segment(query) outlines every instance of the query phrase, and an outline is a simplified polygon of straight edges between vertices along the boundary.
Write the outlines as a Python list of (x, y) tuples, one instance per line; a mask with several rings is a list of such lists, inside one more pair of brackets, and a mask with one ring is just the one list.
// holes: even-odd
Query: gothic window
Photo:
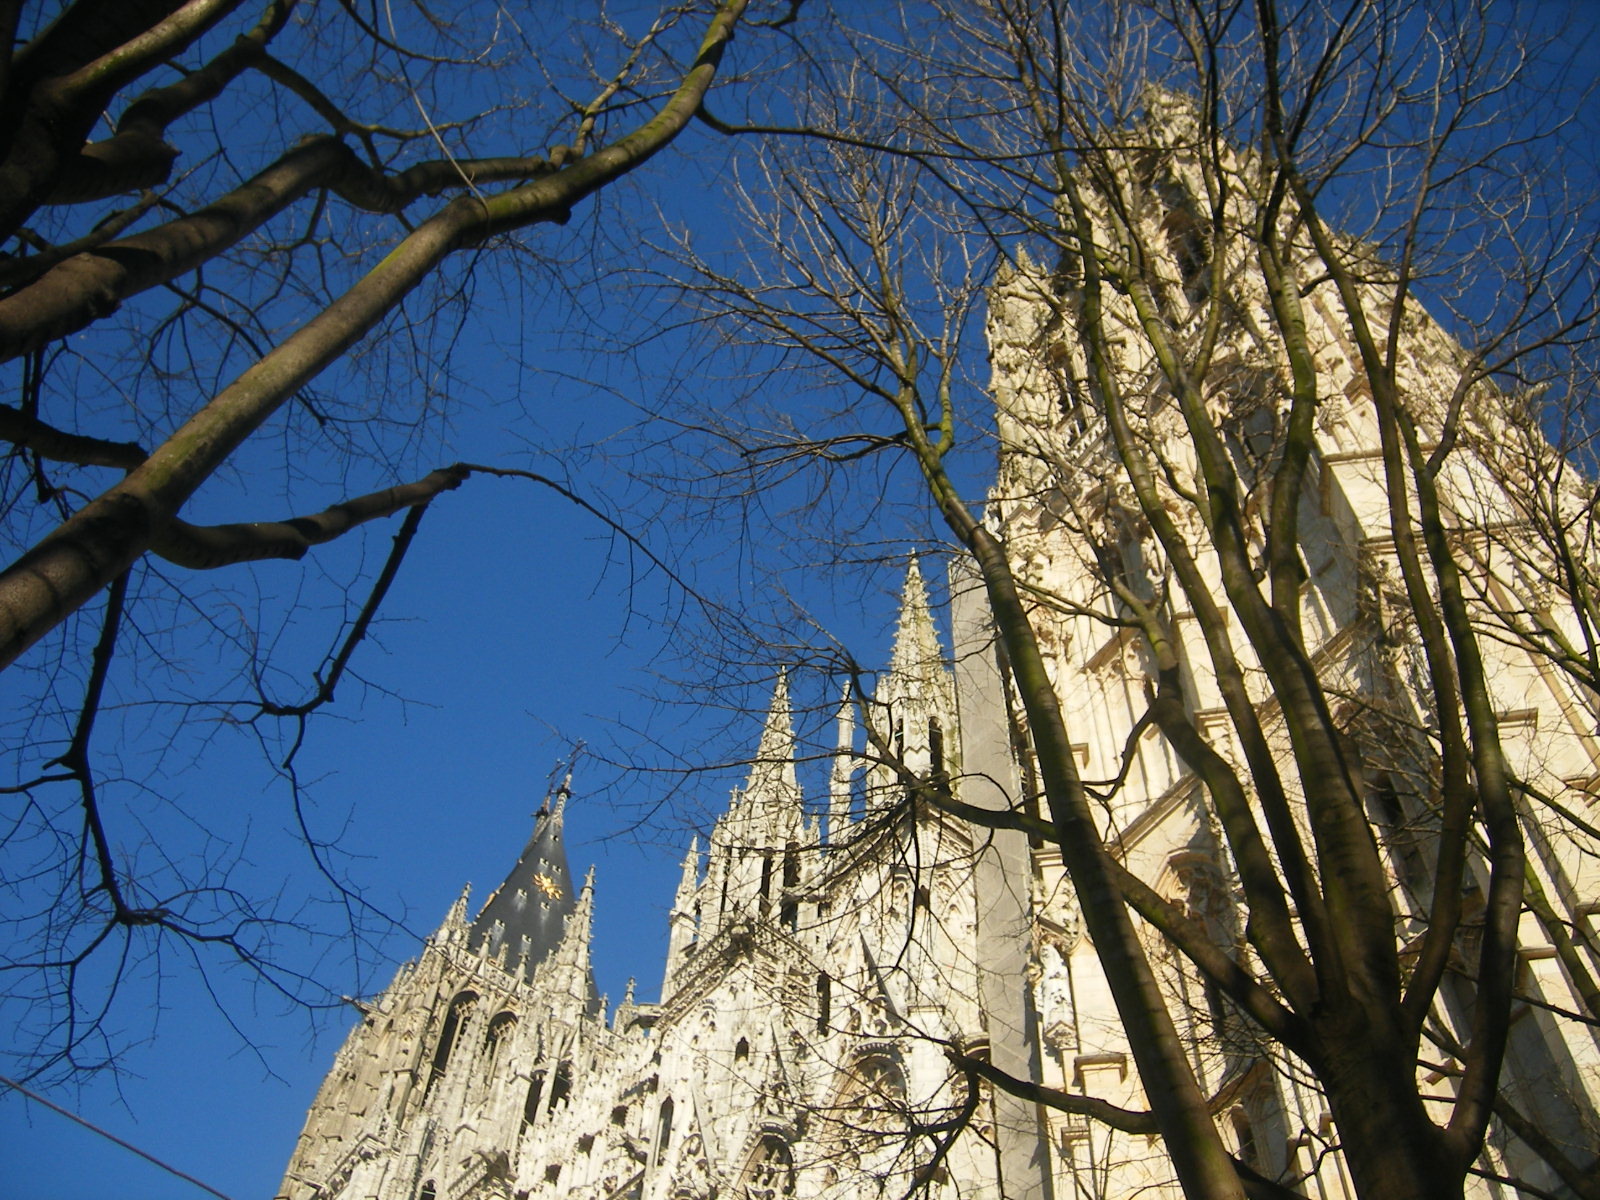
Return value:
[(1210, 283), (1208, 246), (1196, 220), (1187, 209), (1179, 208), (1169, 213), (1163, 223), (1163, 228), (1169, 248), (1182, 280), (1184, 294), (1192, 305), (1202, 304), (1209, 294)]
[(759, 887), (760, 912), (764, 915), (768, 910), (771, 890), (773, 870), (773, 863), (771, 852), (763, 853)]
[(789, 931), (794, 931), (798, 924), (798, 901), (789, 893), (800, 885), (800, 868), (798, 843), (790, 840), (785, 847), (782, 868), (782, 885), (785, 891), (785, 896), (780, 909), (780, 921)]
[(797, 842), (789, 841), (786, 846), (784, 855), (782, 883), (784, 888), (790, 889), (800, 886), (800, 876), (799, 849)]
[(1167, 210), (1162, 222), (1161, 229), (1181, 280), (1185, 296), (1191, 305), (1202, 303), (1209, 295), (1209, 248), (1195, 211), (1194, 203), (1188, 192), (1174, 178), (1168, 177), (1157, 182), (1155, 189), (1160, 200)]
[(816, 1031), (823, 1034), (828, 1031), (831, 1024), (831, 980), (829, 975), (821, 972), (817, 977), (816, 983), (817, 1003), (817, 1014)]
[(496, 1068), (505, 1046), (515, 1028), (517, 1020), (515, 1014), (508, 1011), (502, 1011), (491, 1020), (486, 1033), (485, 1054), (486, 1061), (485, 1072), (491, 1075)]
[(862, 1089), (892, 1101), (903, 1101), (906, 1095), (906, 1083), (903, 1071), (897, 1060), (888, 1054), (875, 1054), (862, 1059), (855, 1072), (855, 1076)]
[(779, 1197), (793, 1196), (795, 1191), (795, 1174), (792, 1155), (784, 1139), (769, 1134), (760, 1141), (752, 1157), (745, 1179), (746, 1195), (759, 1200), (774, 1200)]
[(657, 1163), (669, 1145), (672, 1133), (674, 1106), (673, 1100), (669, 1097), (662, 1101), (659, 1112), (654, 1150)]
[(418, 1194), (418, 1200), (435, 1200), (437, 1193), (436, 1185), (434, 1181), (430, 1179), (425, 1182), (421, 1187)]
[(734, 1058), (737, 1063), (748, 1059), (750, 1052), (749, 1041), (742, 1036), (738, 1041), (735, 1048)]
[(936, 716), (930, 718), (928, 730), (931, 778), (938, 779), (945, 774), (944, 752), (944, 734), (939, 720)]
[(570, 1096), (572, 1081), (572, 1071), (570, 1061), (562, 1061), (556, 1068), (551, 1086), (550, 1101), (551, 1108), (566, 1104)]
[(534, 1072), (530, 1081), (524, 1109), (524, 1123), (533, 1124), (537, 1119), (542, 1098), (545, 1075), (545, 1071), (541, 1069)]
[(857, 1063), (848, 1092), (847, 1111), (851, 1114), (850, 1119), (863, 1123), (882, 1123), (885, 1117), (903, 1109), (906, 1096), (906, 1080), (900, 1063), (890, 1054), (878, 1053), (863, 1058)]
[(452, 1000), (436, 1044), (427, 1085), (425, 1091), (430, 1090), (445, 1073), (456, 1044), (478, 998), (474, 992), (466, 991), (459, 994)]

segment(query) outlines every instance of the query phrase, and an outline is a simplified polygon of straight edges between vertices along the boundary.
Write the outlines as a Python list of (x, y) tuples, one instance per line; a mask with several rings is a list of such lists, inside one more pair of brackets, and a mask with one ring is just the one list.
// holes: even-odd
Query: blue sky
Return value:
[[(569, 855), (575, 874), (597, 867), (595, 967), (599, 989), (616, 1000), (633, 974), (642, 1000), (657, 996), (669, 905), (690, 832), (723, 803), (737, 769), (684, 780), (672, 773), (626, 779), (601, 759), (631, 748), (658, 762), (643, 733), (692, 763), (750, 752), (759, 733), (759, 716), (675, 705), (667, 678), (680, 669), (672, 621), (682, 597), (656, 573), (635, 581), (604, 526), (552, 494), (510, 481), (484, 479), (436, 502), (385, 610), (392, 618), (356, 659), (360, 673), (406, 701), (354, 686), (312, 727), (300, 766), (315, 782), (315, 820), (324, 832), (341, 827), (351, 877), (420, 936), (434, 928), (466, 881), (480, 904), (516, 859), (553, 770), (580, 738), (593, 748), (578, 766), (567, 822)], [(157, 1024), (145, 1025), (154, 994), (123, 1017), (134, 1044), (123, 1056), (124, 1075), (51, 1097), (233, 1197), (272, 1195), (315, 1089), (347, 1025), (342, 1014), (310, 1014), (252, 989), (226, 970), (213, 976), (238, 1031), (205, 996), (181, 956), (169, 956)], [(132, 1199), (202, 1194), (61, 1118), (11, 1097), (0, 1100), (0, 1151), (8, 1163), (5, 1195), (67, 1200), (115, 1194)], [(221, 730), (194, 766), (169, 766), (168, 796), (215, 819), (226, 838), (232, 797), (248, 818), (253, 880), (303, 879), (310, 868), (288, 829), (287, 791), (265, 780), (260, 750), (239, 732)], [(886, 566), (879, 579), (818, 618), (850, 636), (864, 659), (887, 654), (898, 571)], [(771, 663), (752, 663), (722, 699), (734, 708), (763, 705)], [(417, 943), (397, 930), (381, 943), (389, 958), (371, 966), (362, 991), (377, 991)], [(356, 986), (337, 945), (317, 967), (331, 987)], [(464, 442), (507, 440), (491, 411), (463, 430)], [(746, 581), (725, 569), (707, 585), (735, 596)], [(564, 401), (594, 416), (594, 396), (571, 384)], [(289, 579), (299, 568), (286, 564), (268, 569)], [(709, 645), (692, 623), (684, 634)]]
[[(692, 830), (704, 829), (742, 773), (737, 767), (686, 774), (672, 768), (731, 761), (753, 750), (774, 667), (791, 652), (720, 643), (678, 587), (570, 501), (523, 481), (477, 478), (433, 504), (372, 638), (332, 707), (313, 720), (297, 766), (310, 785), (312, 829), (338, 838), (340, 866), (378, 908), (401, 920), (354, 969), (347, 943), (288, 948), (332, 992), (378, 992), (469, 881), (478, 905), (515, 861), (555, 768), (584, 740), (566, 825), (573, 872), (596, 866), (595, 974), (614, 1003), (635, 975), (641, 1000), (658, 995), (668, 907)], [(159, 979), (144, 977), (120, 1001), (121, 1074), (50, 1092), (52, 1099), (234, 1198), (272, 1195), (314, 1092), (348, 1026), (343, 1011), (308, 1012), (250, 984), (211, 958), (205, 986), (182, 950), (166, 947)], [(561, 328), (562, 309), (525, 305), (520, 323), (489, 303), (456, 356), (467, 401), (454, 425), (452, 458), (543, 470), (609, 510), (628, 486), (617, 467), (579, 447), (636, 423), (655, 386), (681, 364), (647, 355), (637, 372), (586, 355)], [(108, 755), (126, 775), (163, 798), (140, 817), (150, 837), (195, 845), (194, 813), (221, 847), (247, 847), (236, 873), (244, 885), (295, 904), (315, 891), (309, 858), (293, 831), (289, 792), (267, 769), (268, 754), (249, 731), (199, 720), (174, 745), (147, 745), (157, 724), (132, 713), (105, 735)], [(785, 566), (785, 548), (695, 544), (726, 529), (687, 529), (649, 498), (633, 520), (664, 519), (647, 537), (712, 596), (770, 619), (802, 601), (869, 666), (888, 655), (901, 563), (834, 577)], [(8, 1163), (5, 1195), (63, 1200), (204, 1195), (60, 1116), (8, 1095), (0, 1097), (0, 1153)], [(332, 634), (321, 578), (374, 572), (396, 524), (389, 521), (347, 546), (324, 547), (300, 564), (272, 563), (219, 583), (211, 616), (253, 626), (303, 678)], [(259, 516), (259, 502), (225, 485), (206, 500), (219, 512)], [(890, 554), (910, 551), (917, 521), (888, 511)], [(723, 685), (708, 706), (677, 689), (676, 680)], [(313, 598), (284, 625), (278, 602), (301, 589)], [(316, 907), (306, 920), (337, 928), (335, 915)], [(719, 403), (716, 379), (701, 379), (709, 406)], [(667, 770), (622, 771), (620, 757)], [(270, 440), (250, 452), (269, 460), (280, 451)], [(785, 510), (781, 489), (762, 502)], [(798, 699), (821, 698), (802, 681)]]

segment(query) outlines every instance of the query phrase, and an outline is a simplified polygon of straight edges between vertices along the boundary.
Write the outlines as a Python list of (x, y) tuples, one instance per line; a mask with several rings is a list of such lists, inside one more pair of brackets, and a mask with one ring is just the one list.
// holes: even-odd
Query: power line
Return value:
[(57, 1104), (10, 1078), (0, 1075), (0, 1083), (8, 1086), (30, 1099), (66, 1117), (98, 1135), (135, 1154), (156, 1166), (222, 1200), (233, 1200), (227, 1194), (172, 1166), (128, 1141), (97, 1126), (83, 1117)]

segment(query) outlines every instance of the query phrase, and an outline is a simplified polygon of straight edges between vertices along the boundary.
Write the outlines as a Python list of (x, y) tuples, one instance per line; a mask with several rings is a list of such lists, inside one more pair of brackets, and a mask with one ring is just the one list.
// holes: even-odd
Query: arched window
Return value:
[(816, 982), (817, 1004), (817, 1012), (816, 1031), (823, 1034), (828, 1031), (831, 1024), (831, 977), (826, 973), (819, 973)]
[(531, 1125), (536, 1122), (540, 1109), (545, 1078), (545, 1072), (542, 1068), (534, 1072), (531, 1078), (524, 1108), (524, 1122)]
[(782, 886), (786, 889), (792, 889), (798, 887), (801, 881), (800, 876), (799, 845), (794, 841), (789, 841), (786, 845), (783, 862)]
[(938, 780), (945, 774), (944, 749), (944, 736), (941, 723), (935, 715), (929, 719), (928, 732), (931, 778)]
[(746, 1194), (765, 1200), (793, 1196), (795, 1192), (795, 1174), (792, 1155), (785, 1141), (773, 1134), (762, 1138), (753, 1155), (745, 1176)]
[(478, 998), (475, 993), (468, 991), (457, 994), (451, 1003), (436, 1043), (427, 1085), (425, 1091), (430, 1090), (445, 1073), (457, 1042), (470, 1017), (472, 1009)]
[(674, 1107), (674, 1101), (669, 1097), (662, 1101), (658, 1114), (657, 1129), (654, 1150), (656, 1161), (660, 1162), (660, 1157), (667, 1149), (671, 1141)]
[(794, 931), (798, 925), (798, 901), (792, 893), (801, 885), (799, 847), (797, 842), (789, 841), (785, 848), (782, 866), (782, 886), (785, 892), (780, 911), (780, 921), (789, 931)]
[(436, 1183), (431, 1179), (424, 1182), (418, 1194), (418, 1200), (434, 1200), (437, 1194)]
[(552, 1083), (550, 1097), (550, 1105), (552, 1109), (560, 1105), (565, 1105), (570, 1097), (572, 1082), (572, 1070), (570, 1061), (564, 1060), (556, 1067)]
[(761, 869), (759, 887), (759, 910), (762, 915), (767, 914), (769, 907), (769, 898), (771, 893), (773, 872), (773, 859), (770, 851), (762, 854)]
[(737, 1063), (748, 1059), (750, 1052), (749, 1040), (741, 1036), (735, 1047), (734, 1058)]
[(848, 1092), (848, 1109), (852, 1111), (854, 1120), (864, 1124), (883, 1124), (887, 1118), (904, 1110), (906, 1095), (906, 1079), (902, 1068), (895, 1056), (885, 1053), (867, 1055), (857, 1063)]
[(487, 1029), (485, 1045), (485, 1072), (491, 1075), (495, 1070), (506, 1045), (515, 1028), (517, 1020), (516, 1015), (508, 1011), (502, 1011), (491, 1020)]
[(1163, 231), (1181, 278), (1184, 292), (1191, 304), (1201, 304), (1210, 294), (1209, 247), (1197, 221), (1186, 206), (1169, 212), (1163, 222)]

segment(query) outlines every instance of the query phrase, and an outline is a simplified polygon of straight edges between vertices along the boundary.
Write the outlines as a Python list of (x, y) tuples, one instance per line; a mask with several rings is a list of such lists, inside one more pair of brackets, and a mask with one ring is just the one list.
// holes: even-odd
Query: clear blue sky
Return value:
[[(681, 591), (617, 540), (605, 525), (549, 491), (518, 481), (477, 478), (433, 504), (372, 640), (358, 652), (354, 671), (333, 708), (313, 720), (298, 766), (312, 786), (314, 829), (339, 835), (345, 869), (379, 908), (404, 920), (358, 977), (338, 942), (310, 968), (333, 991), (378, 992), (469, 881), (480, 904), (516, 860), (554, 769), (580, 738), (591, 746), (578, 766), (566, 829), (574, 873), (596, 865), (595, 976), (614, 1003), (635, 974), (641, 1000), (658, 995), (668, 909), (690, 834), (723, 806), (738, 768), (695, 775), (620, 771), (604, 759), (636, 754), (643, 763), (714, 763), (752, 752), (768, 692), (771, 670), (788, 651), (732, 658), (716, 704), (700, 708), (677, 697), (671, 680), (706, 672), (718, 649)], [(52, 1099), (238, 1200), (273, 1194), (310, 1101), (349, 1025), (344, 1012), (308, 1014), (212, 963), (213, 1003), (180, 947), (168, 945), (159, 961), (163, 979), (133, 988), (115, 1020), (127, 1033), (120, 1075), (49, 1093)], [(616, 469), (555, 448), (586, 442), (636, 422), (653, 386), (680, 364), (646, 359), (642, 378), (573, 349), (559, 308), (528, 305), (522, 317), (486, 302), (457, 356), (469, 398), (455, 427), (453, 458), (564, 473), (574, 489), (603, 504), (623, 486)], [(248, 731), (203, 724), (178, 751), (141, 744), (136, 729), (110, 750), (117, 764), (163, 796), (145, 816), (151, 838), (196, 843), (188, 813), (199, 813), (220, 847), (248, 847), (238, 880), (266, 894), (306, 891), (312, 868), (294, 833), (288, 793)], [(8, 1093), (0, 1096), (1, 1198), (150, 1200), (204, 1194), (61, 1117)], [(783, 547), (745, 554), (730, 540), (725, 554), (689, 547), (705, 591), (769, 616), (798, 599), (869, 665), (887, 656), (901, 568), (893, 564), (843, 582), (783, 570)], [(361, 546), (321, 548), (302, 564), (266, 564), (239, 593), (239, 606), (270, 629), (275, 606), (255, 600), (349, 569)], [(314, 606), (284, 632), (278, 653), (312, 666), (327, 637)], [(221, 488), (211, 501), (218, 513), (261, 516), (261, 503)], [(396, 522), (384, 523), (364, 543), (366, 577), (375, 572)], [(665, 552), (686, 538), (670, 524), (649, 539)], [(894, 554), (911, 549), (911, 525), (890, 534)], [(309, 923), (336, 927), (336, 914), (313, 908)], [(702, 380), (708, 405), (719, 403), (716, 380)]]
[[(521, 850), (551, 771), (579, 738), (599, 757), (633, 745), (648, 759), (662, 759), (629, 730), (642, 730), (692, 761), (750, 752), (759, 733), (759, 718), (661, 704), (674, 670), (670, 618), (682, 597), (656, 574), (633, 582), (607, 529), (553, 494), (510, 481), (480, 480), (436, 503), (385, 610), (393, 619), (356, 659), (360, 673), (407, 702), (349, 686), (333, 711), (312, 724), (301, 770), (314, 778), (319, 828), (342, 831), (351, 873), (380, 905), (426, 935), (468, 880), (481, 904)], [(220, 973), (216, 986), (249, 1045), (202, 993), (181, 955), (168, 952), (158, 1025), (143, 1030), (143, 1007), (125, 1015), (130, 1033), (152, 1035), (123, 1056), (124, 1075), (51, 1097), (235, 1198), (272, 1195), (311, 1099), (347, 1026), (342, 1014), (311, 1016)], [(618, 781), (618, 771), (593, 758), (580, 761), (567, 823), (569, 856), (576, 874), (597, 866), (595, 964), (598, 987), (616, 1002), (630, 975), (638, 975), (641, 1000), (657, 996), (669, 905), (691, 829), (721, 805), (738, 771), (711, 774), (686, 784), (673, 774)], [(126, 1200), (202, 1194), (57, 1115), (0, 1096), (0, 1156), (8, 1165), (0, 1196), (77, 1200), (114, 1194)], [(176, 801), (214, 816), (221, 837), (240, 836), (247, 817), (257, 886), (307, 873), (308, 863), (290, 836), (287, 793), (264, 780), (260, 750), (238, 733), (221, 729), (196, 766), (172, 765), (164, 785)], [(850, 596), (831, 614), (823, 591), (818, 618), (853, 639), (863, 659), (886, 654), (894, 612), (895, 570), (884, 569), (881, 587)], [(465, 456), (521, 463), (497, 409), (474, 417), (461, 431)], [(362, 990), (377, 991), (417, 943), (396, 932)], [(469, 352), (486, 390), (517, 386), (489, 349)], [(594, 391), (572, 383), (553, 407), (603, 421)], [(317, 968), (335, 988), (356, 987), (337, 946)], [(765, 688), (734, 683), (726, 705), (762, 705)], [(705, 580), (726, 596), (742, 588), (736, 570)], [(573, 480), (582, 489), (602, 484), (597, 473)]]

